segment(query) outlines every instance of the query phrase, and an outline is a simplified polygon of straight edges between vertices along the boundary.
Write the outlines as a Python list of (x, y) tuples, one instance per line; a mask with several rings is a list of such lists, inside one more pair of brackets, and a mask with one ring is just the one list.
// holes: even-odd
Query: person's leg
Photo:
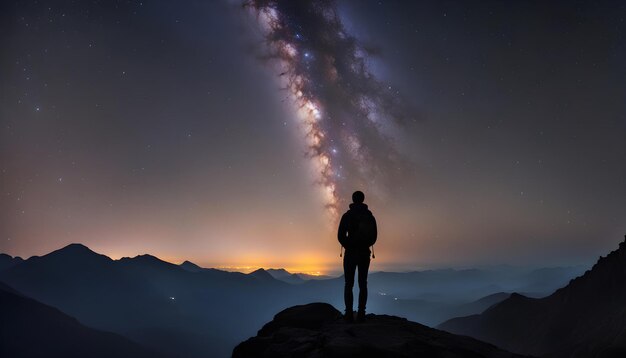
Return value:
[(344, 294), (344, 298), (346, 313), (351, 315), (353, 310), (353, 290), (354, 282), (356, 267), (356, 262), (351, 256), (346, 253), (343, 264), (344, 266), (344, 273), (345, 281)]
[(367, 279), (370, 262), (369, 255), (364, 255), (359, 258), (358, 265), (358, 274), (359, 294), (358, 313), (360, 319), (364, 318), (366, 306), (368, 295), (367, 283)]

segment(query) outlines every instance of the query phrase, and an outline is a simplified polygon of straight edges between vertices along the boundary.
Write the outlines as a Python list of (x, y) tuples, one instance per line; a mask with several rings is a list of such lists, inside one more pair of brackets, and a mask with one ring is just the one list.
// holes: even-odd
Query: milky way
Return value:
[(334, 3), (330, 1), (253, 1), (245, 2), (245, 8), (252, 9), (263, 31), (268, 56), (276, 66), (278, 77), (287, 93), (287, 99), (294, 104), (294, 109), (306, 143), (306, 156), (310, 158), (315, 169), (316, 183), (322, 190), (324, 203), (332, 218), (336, 218), (339, 209), (352, 190), (359, 188), (378, 196), (384, 196), (387, 189), (386, 181), (402, 169), (393, 134), (396, 125), (411, 119), (405, 113), (410, 113), (399, 99), (395, 89), (377, 80), (368, 69), (367, 64), (369, 53), (343, 26)]

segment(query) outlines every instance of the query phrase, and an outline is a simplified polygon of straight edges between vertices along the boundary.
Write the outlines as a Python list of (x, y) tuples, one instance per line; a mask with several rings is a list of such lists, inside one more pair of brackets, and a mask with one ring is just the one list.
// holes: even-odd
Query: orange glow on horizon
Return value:
[(293, 258), (287, 262), (279, 263), (275, 261), (261, 260), (256, 260), (246, 261), (250, 263), (227, 265), (229, 264), (213, 266), (215, 268), (230, 271), (235, 271), (249, 273), (261, 268), (267, 269), (272, 268), (282, 268), (291, 273), (301, 273), (316, 276), (328, 275), (331, 272), (335, 271), (333, 266), (340, 266), (339, 260), (336, 265), (332, 265), (329, 261), (312, 255), (306, 255)]
[(292, 274), (304, 274), (312, 276), (321, 276), (330, 275), (332, 274), (317, 270), (311, 270), (299, 268), (289, 267), (280, 267), (246, 266), (216, 266), (215, 269), (226, 271), (235, 272), (239, 272), (247, 274), (260, 269), (266, 269), (264, 270), (273, 269), (277, 269), (281, 268), (287, 271)]
[[(309, 255), (295, 258), (285, 263), (279, 263), (274, 260), (261, 259), (253, 255), (249, 255), (241, 261), (248, 262), (231, 264), (226, 263), (214, 264), (207, 264), (188, 258), (183, 258), (171, 256), (163, 256), (156, 254), (148, 254), (156, 257), (161, 260), (172, 264), (179, 265), (187, 260), (192, 262), (204, 268), (213, 268), (226, 271), (246, 273), (252, 272), (261, 268), (266, 269), (278, 269), (282, 268), (291, 273), (300, 273), (315, 276), (331, 275), (336, 270), (335, 266), (339, 267), (340, 263), (339, 261), (334, 265), (318, 257)], [(142, 253), (131, 254), (127, 253), (123, 254), (119, 253), (102, 253), (114, 260), (119, 260), (123, 258), (131, 258), (146, 254)]]

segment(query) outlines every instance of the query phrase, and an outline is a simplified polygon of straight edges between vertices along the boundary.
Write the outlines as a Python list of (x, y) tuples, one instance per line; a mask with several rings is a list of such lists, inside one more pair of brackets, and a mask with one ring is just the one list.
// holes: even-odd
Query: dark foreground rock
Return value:
[(259, 331), (257, 335), (238, 345), (233, 352), (234, 358), (253, 357), (351, 357), (360, 356), (393, 357), (444, 357), (448, 358), (459, 357), (523, 357), (502, 350), (492, 345), (469, 337), (456, 335), (441, 331), (394, 316), (368, 314), (364, 323), (348, 323), (344, 322), (339, 311), (329, 304), (323, 303), (313, 303), (305, 305), (291, 307), (279, 313)]

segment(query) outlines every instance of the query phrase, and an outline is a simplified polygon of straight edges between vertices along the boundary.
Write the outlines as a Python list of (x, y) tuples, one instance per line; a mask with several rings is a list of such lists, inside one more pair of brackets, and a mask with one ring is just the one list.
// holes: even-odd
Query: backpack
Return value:
[(357, 229), (357, 233), (356, 237), (368, 243), (367, 247), (371, 246), (375, 243), (377, 234), (376, 222), (374, 216), (369, 213), (364, 215), (360, 215), (356, 218), (358, 221), (358, 225), (356, 225)]
[[(354, 247), (355, 244), (362, 247), (372, 247), (372, 258), (375, 258), (374, 250), (373, 246), (377, 239), (377, 227), (375, 217), (368, 211), (364, 213), (353, 214), (350, 218), (350, 222), (346, 223), (349, 227), (349, 243), (346, 247)], [(344, 243), (340, 237), (340, 257), (343, 256)], [(342, 223), (344, 218), (342, 216)]]

